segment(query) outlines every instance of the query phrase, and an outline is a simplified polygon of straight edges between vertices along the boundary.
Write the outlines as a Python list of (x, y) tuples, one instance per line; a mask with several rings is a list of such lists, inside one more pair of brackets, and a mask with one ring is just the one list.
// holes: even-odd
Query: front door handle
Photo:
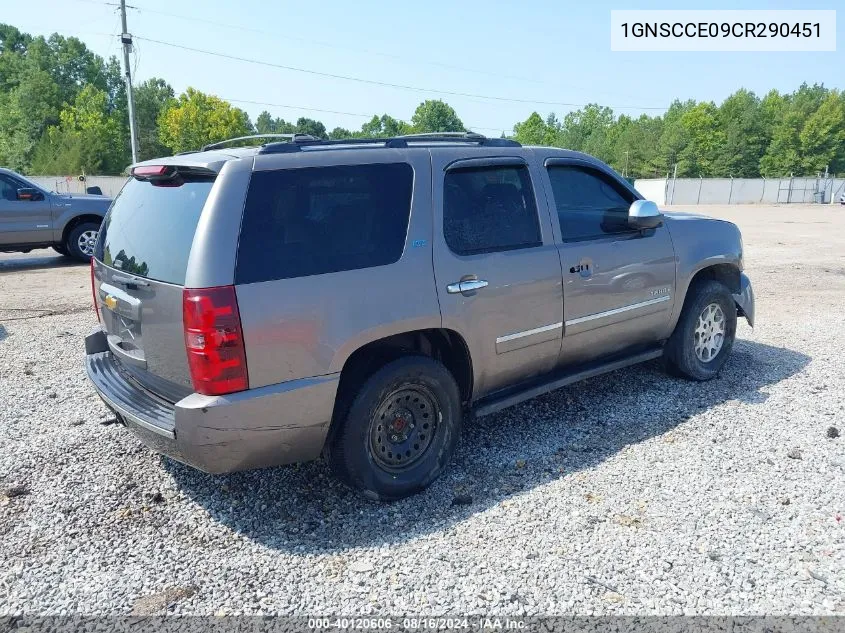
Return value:
[(472, 279), (470, 280), (465, 280), (447, 285), (447, 292), (450, 294), (464, 294), (484, 288), (489, 285), (486, 280)]

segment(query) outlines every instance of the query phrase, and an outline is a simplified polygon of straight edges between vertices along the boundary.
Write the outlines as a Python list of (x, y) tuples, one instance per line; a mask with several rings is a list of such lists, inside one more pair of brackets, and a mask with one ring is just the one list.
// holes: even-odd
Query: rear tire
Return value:
[(61, 255), (66, 256), (68, 256), (68, 252), (65, 247), (66, 246), (58, 245), (53, 245), (52, 247), (55, 251)]
[(374, 373), (350, 399), (340, 394), (334, 429), (327, 444), (326, 456), (329, 464), (336, 476), (346, 484), (361, 491), (369, 498), (383, 501), (400, 499), (422, 491), (436, 479), (449, 463), (457, 445), (461, 430), (462, 416), (459, 390), (453, 375), (440, 363), (425, 356), (407, 356), (391, 362)]
[(667, 343), (664, 352), (664, 359), (667, 370), (672, 374), (698, 381), (710, 380), (718, 374), (730, 354), (735, 337), (737, 319), (736, 306), (730, 291), (721, 283), (711, 280), (705, 280), (693, 284), (690, 288), (681, 314), (675, 329)]
[(101, 224), (90, 222), (83, 222), (72, 229), (68, 234), (64, 247), (70, 257), (80, 261), (89, 261), (93, 255), (93, 243), (96, 239)]

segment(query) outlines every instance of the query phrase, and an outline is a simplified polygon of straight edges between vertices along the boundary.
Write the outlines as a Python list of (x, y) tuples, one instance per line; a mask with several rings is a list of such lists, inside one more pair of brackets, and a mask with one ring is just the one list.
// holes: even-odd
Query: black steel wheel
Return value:
[(375, 462), (385, 470), (401, 471), (410, 467), (420, 459), (430, 447), (437, 431), (437, 424), (442, 415), (437, 398), (422, 385), (416, 385), (399, 389), (385, 398), (370, 423), (370, 452)]
[(355, 394), (339, 394), (339, 403), (326, 449), (327, 459), (335, 474), (347, 484), (362, 491), (368, 497), (379, 500), (399, 499), (421, 491), (436, 479), (449, 462), (457, 444), (461, 427), (461, 409), (459, 389), (452, 374), (438, 361), (424, 356), (408, 356), (388, 363), (368, 378)]

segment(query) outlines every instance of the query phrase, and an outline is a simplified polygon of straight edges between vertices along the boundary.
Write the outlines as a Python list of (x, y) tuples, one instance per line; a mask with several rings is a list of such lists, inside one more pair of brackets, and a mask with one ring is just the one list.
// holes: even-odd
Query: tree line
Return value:
[[(602, 159), (627, 177), (659, 177), (676, 171), (679, 177), (772, 177), (845, 172), (845, 91), (804, 84), (790, 94), (773, 90), (761, 97), (741, 88), (718, 105), (711, 101), (675, 100), (663, 115), (632, 117), (594, 103), (559, 118), (552, 112), (544, 118), (537, 111), (502, 134), (525, 144), (548, 145), (582, 151)], [(58, 35), (33, 37), (10, 25), (0, 24), (0, 165), (28, 174), (120, 174), (131, 161), (126, 90), (118, 60), (114, 56), (106, 60), (92, 52), (77, 38)], [(337, 127), (329, 131), (321, 121), (303, 116), (291, 122), (262, 111), (253, 123), (246, 112), (219, 98), (190, 87), (179, 96), (164, 79), (152, 78), (133, 86), (140, 160), (199, 148), (208, 143), (249, 134), (304, 133), (321, 138), (388, 137), (411, 133), (465, 130), (464, 124), (451, 106), (440, 100), (422, 101), (408, 122), (387, 115), (374, 115), (358, 131)]]

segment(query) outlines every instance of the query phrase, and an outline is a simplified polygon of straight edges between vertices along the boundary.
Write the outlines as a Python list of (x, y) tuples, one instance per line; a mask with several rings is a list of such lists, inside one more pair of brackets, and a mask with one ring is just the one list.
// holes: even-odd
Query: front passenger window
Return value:
[(0, 198), (9, 201), (17, 201), (17, 186), (7, 178), (0, 176)]
[(627, 222), (629, 208), (635, 199), (631, 193), (621, 187), (605, 174), (590, 168), (572, 165), (553, 166), (548, 169), (563, 241), (567, 242), (593, 239), (615, 234), (631, 232)]

